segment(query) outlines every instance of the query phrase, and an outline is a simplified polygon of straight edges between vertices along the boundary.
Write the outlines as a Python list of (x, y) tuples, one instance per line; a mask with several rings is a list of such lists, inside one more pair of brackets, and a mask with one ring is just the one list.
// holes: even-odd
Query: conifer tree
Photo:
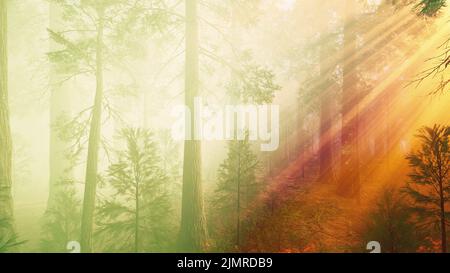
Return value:
[[(227, 246), (227, 242), (235, 242), (231, 245), (239, 248), (242, 236), (242, 221), (244, 208), (247, 208), (253, 198), (256, 194), (258, 189), (258, 182), (256, 177), (256, 173), (258, 166), (258, 161), (255, 154), (252, 152), (248, 137), (243, 140), (235, 140), (229, 141), (228, 148), (228, 153), (227, 157), (218, 170), (218, 184), (212, 202), (212, 206), (214, 210), (214, 214), (219, 216), (219, 227), (222, 232), (230, 232), (228, 235), (235, 239), (226, 238), (221, 244)], [(217, 237), (222, 237), (224, 234), (218, 234)]]
[(450, 215), (446, 208), (450, 199), (450, 126), (435, 125), (432, 127), (425, 127), (420, 130), (417, 136), (421, 142), (420, 148), (407, 156), (411, 170), (409, 175), (410, 180), (404, 191), (412, 198), (414, 204), (413, 209), (417, 214), (422, 225), (429, 227), (435, 226), (440, 230), (441, 244), (441, 249), (443, 253), (447, 252), (447, 235), (446, 226)]
[(104, 72), (113, 64), (119, 62), (125, 50), (135, 42), (133, 31), (145, 29), (143, 33), (147, 33), (151, 30), (161, 31), (161, 26), (157, 21), (163, 17), (163, 22), (169, 23), (164, 3), (156, 1), (98, 0), (51, 0), (60, 6), (67, 28), (60, 31), (49, 30), (50, 37), (62, 48), (49, 53), (50, 61), (57, 63), (61, 66), (60, 70), (68, 75), (68, 79), (81, 75), (93, 75), (96, 83), (93, 105), (83, 112), (90, 112), (90, 116), (82, 122), (75, 122), (79, 127), (79, 139), (77, 152), (82, 151), (81, 139), (85, 137), (87, 131), (87, 153), (84, 194), (81, 224), (81, 236), (80, 241), (83, 252), (92, 252), (92, 239), (94, 219), (94, 213), (98, 175), (99, 150), (101, 145), (101, 127), (104, 118), (105, 92)]
[(129, 251), (133, 252), (154, 251), (166, 251), (171, 238), (169, 220), (171, 208), (168, 184), (168, 178), (164, 173), (160, 161), (159, 153), (150, 133), (140, 129), (124, 129), (121, 135), (126, 142), (127, 148), (123, 151), (119, 151), (117, 155), (117, 161), (109, 167), (106, 179), (106, 185), (110, 186), (114, 192), (113, 197), (103, 200), (98, 211), (98, 230), (96, 235), (101, 237), (101, 242), (106, 251)]

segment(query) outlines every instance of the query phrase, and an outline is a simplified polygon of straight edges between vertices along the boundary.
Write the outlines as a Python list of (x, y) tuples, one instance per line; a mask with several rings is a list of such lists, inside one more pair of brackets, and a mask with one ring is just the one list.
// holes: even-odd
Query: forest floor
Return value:
[(337, 182), (319, 181), (319, 172), (317, 159), (313, 157), (305, 163), (300, 156), (284, 168), (279, 171), (278, 175), (268, 178), (269, 187), (255, 203), (262, 204), (249, 213), (253, 218), (257, 232), (250, 232), (244, 250), (254, 252), (367, 252), (366, 247), (367, 242), (363, 241), (362, 233), (367, 223), (370, 212), (375, 208), (377, 198), (387, 177), (371, 176), (371, 173), (383, 168), (382, 164), (376, 164), (364, 174), (361, 178), (362, 189), (360, 198), (343, 198), (336, 194)]

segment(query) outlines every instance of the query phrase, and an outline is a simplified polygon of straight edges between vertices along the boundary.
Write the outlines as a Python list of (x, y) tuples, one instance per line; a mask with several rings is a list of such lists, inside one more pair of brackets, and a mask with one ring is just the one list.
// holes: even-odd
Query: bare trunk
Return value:
[(344, 29), (344, 49), (343, 82), (342, 115), (343, 123), (342, 132), (341, 173), (338, 188), (338, 193), (343, 196), (359, 198), (360, 190), (359, 159), (358, 126), (359, 128), (359, 93), (357, 87), (358, 78), (357, 69), (358, 58), (354, 58), (354, 55), (357, 54), (357, 37), (355, 32), (353, 20), (356, 18), (354, 8), (357, 3), (352, 0), (346, 0), (346, 16), (347, 20)]
[(238, 249), (239, 249), (240, 243), (240, 205), (241, 201), (240, 197), (241, 193), (241, 153), (241, 143), (239, 143), (238, 156), (238, 170), (237, 179), (237, 204), (236, 209), (237, 214), (236, 231), (236, 244)]
[[(207, 233), (203, 205), (201, 171), (201, 141), (193, 139), (185, 141), (184, 146), (183, 180), (182, 193), (182, 206), (180, 231), (178, 241), (178, 247), (180, 251), (189, 252), (200, 252), (204, 250), (206, 246)], [(194, 110), (194, 98), (199, 94), (199, 59), (198, 31), (197, 12), (197, 0), (187, 0), (186, 5), (186, 48), (185, 101), (186, 105), (191, 111), (191, 115), (186, 117), (191, 119), (186, 121), (186, 126), (194, 126), (193, 132), (199, 128), (195, 128), (194, 118), (196, 114)]]
[(139, 209), (139, 183), (140, 179), (138, 178), (136, 178), (135, 199), (135, 251), (136, 253), (139, 252), (139, 216), (140, 218)]
[(8, 74), (7, 37), (7, 0), (0, 0), (0, 220), (4, 221), (5, 225), (0, 227), (0, 242), (7, 239), (14, 234), (13, 217), (12, 182), (11, 174), (12, 172), (12, 142), (11, 138), (9, 114), (8, 97)]
[[(447, 251), (447, 242), (446, 227), (445, 210), (445, 206), (444, 187), (443, 182), (445, 178), (442, 175), (442, 168), (440, 163), (439, 170), (439, 175), (440, 179), (439, 184), (439, 188), (440, 208), (440, 212), (441, 240), (441, 245), (442, 253), (446, 253)], [(441, 162), (440, 157), (437, 162)]]
[(329, 62), (330, 58), (331, 42), (329, 37), (326, 37), (328, 33), (323, 34), (322, 43), (320, 51), (320, 67), (321, 71), (320, 80), (321, 81), (320, 88), (320, 133), (319, 146), (320, 148), (319, 152), (320, 176), (321, 181), (326, 182), (331, 180), (333, 176), (333, 159), (332, 161), (333, 153), (333, 138), (331, 132), (333, 117), (333, 100), (336, 95), (336, 90), (334, 90), (333, 81), (332, 79), (333, 67)]
[[(58, 194), (63, 187), (63, 182), (67, 177), (67, 173), (70, 166), (66, 157), (69, 144), (61, 139), (55, 125), (60, 117), (70, 109), (70, 100), (68, 92), (62, 88), (61, 79), (61, 72), (57, 69), (56, 65), (51, 64), (50, 71), (50, 132), (49, 155), (49, 193), (47, 205), (47, 209), (52, 207)], [(60, 11), (56, 4), (50, 2), (50, 29), (57, 32), (60, 25)], [(57, 50), (56, 43), (51, 40), (50, 51)]]
[(103, 88), (103, 23), (103, 10), (98, 11), (99, 18), (97, 38), (96, 61), (96, 91), (91, 123), (90, 125), (87, 162), (86, 171), (85, 187), (83, 205), (81, 228), (81, 243), (82, 251), (87, 253), (92, 252), (92, 237), (96, 194), (96, 190), (98, 167), (98, 157), (101, 132), (101, 123)]

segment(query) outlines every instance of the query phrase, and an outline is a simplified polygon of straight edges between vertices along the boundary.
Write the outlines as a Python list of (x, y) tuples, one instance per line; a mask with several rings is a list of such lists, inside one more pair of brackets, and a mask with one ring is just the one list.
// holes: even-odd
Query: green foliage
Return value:
[(117, 161), (109, 167), (107, 175), (106, 182), (114, 192), (111, 198), (103, 200), (97, 212), (97, 230), (96, 235), (99, 240), (100, 247), (107, 251), (127, 251), (142, 252), (167, 251), (171, 237), (171, 229), (170, 214), (172, 209), (169, 199), (168, 180), (161, 167), (160, 162), (159, 152), (149, 132), (141, 129), (124, 129), (121, 135), (126, 142), (127, 146), (126, 150), (117, 152)]
[[(419, 150), (408, 155), (407, 158), (411, 171), (409, 175), (410, 180), (404, 190), (412, 200), (414, 204), (413, 211), (417, 214), (421, 227), (435, 227), (438, 231), (440, 228), (440, 220), (441, 210), (440, 205), (441, 199), (446, 205), (450, 199), (450, 153), (449, 145), (450, 137), (450, 127), (446, 126), (434, 125), (434, 127), (425, 127), (420, 130), (417, 136), (421, 141), (421, 146)], [(444, 212), (447, 220), (449, 216), (449, 212)]]
[(49, 60), (53, 63), (59, 65), (60, 71), (71, 75), (94, 72), (95, 50), (97, 39), (98, 25), (101, 20), (104, 25), (103, 36), (107, 65), (119, 62), (126, 56), (130, 57), (130, 51), (136, 56), (141, 56), (145, 46), (144, 39), (153, 34), (166, 32), (170, 27), (180, 21), (178, 16), (174, 15), (171, 9), (164, 1), (156, 0), (149, 1), (139, 0), (134, 1), (120, 0), (49, 0), (60, 7), (65, 26), (63, 31), (48, 29), (50, 39), (60, 46), (60, 49), (48, 53)]
[(214, 223), (213, 237), (215, 237), (217, 245), (226, 249), (235, 245), (236, 228), (237, 222), (242, 220), (241, 212), (248, 207), (250, 203), (257, 194), (259, 185), (256, 177), (256, 173), (258, 166), (258, 161), (256, 155), (251, 151), (251, 147), (247, 137), (245, 140), (234, 140), (229, 142), (228, 151), (228, 155), (224, 162), (220, 165), (218, 172), (218, 183), (211, 201), (211, 208), (215, 216)]
[(41, 249), (46, 252), (60, 252), (62, 253), (67, 252), (66, 246), (69, 241), (77, 241), (80, 231), (81, 207), (81, 201), (76, 195), (76, 190), (72, 188), (68, 188), (59, 192), (58, 193), (54, 205), (46, 211), (44, 216), (43, 231), (41, 242)]
[(26, 242), (24, 241), (19, 241), (18, 235), (14, 233), (12, 235), (10, 231), (11, 231), (10, 225), (11, 221), (8, 219), (0, 218), (0, 253), (3, 253), (13, 251), (18, 246)]
[(415, 252), (418, 247), (418, 236), (416, 232), (415, 226), (411, 219), (411, 215), (404, 197), (403, 197), (393, 188), (386, 188), (383, 192), (377, 204), (375, 211), (371, 213), (367, 219), (367, 225), (362, 237), (363, 249), (364, 249), (368, 241), (377, 241), (381, 243), (383, 253), (394, 253)]
[(420, 15), (430, 17), (436, 16), (442, 9), (442, 8), (446, 7), (447, 0), (420, 0), (420, 2), (415, 5), (415, 8)]
[(282, 88), (275, 83), (275, 75), (269, 70), (258, 65), (245, 63), (242, 67), (241, 71), (232, 80), (231, 84), (229, 84), (228, 89), (231, 95), (236, 98), (245, 103), (263, 104), (272, 102), (276, 92)]

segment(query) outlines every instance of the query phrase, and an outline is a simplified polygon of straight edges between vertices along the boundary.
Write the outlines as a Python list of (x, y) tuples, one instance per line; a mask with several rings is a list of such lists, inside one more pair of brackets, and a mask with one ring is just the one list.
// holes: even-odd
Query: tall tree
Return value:
[(101, 3), (99, 4), (93, 4), (96, 10), (97, 16), (97, 34), (95, 48), (95, 69), (96, 87), (94, 103), (92, 111), (92, 115), (89, 132), (88, 149), (86, 168), (85, 189), (84, 194), (81, 225), (81, 245), (84, 252), (91, 252), (92, 248), (92, 239), (96, 191), (98, 167), (98, 157), (100, 141), (102, 112), (103, 90), (104, 86), (103, 77), (103, 62), (104, 24), (105, 5)]
[[(213, 23), (207, 21), (203, 18), (198, 16), (198, 4), (200, 3), (211, 11), (215, 11), (220, 15), (223, 10), (222, 2), (218, 1), (211, 4), (207, 4), (193, 0), (185, 1), (185, 14), (186, 30), (185, 37), (186, 43), (185, 58), (185, 104), (190, 110), (190, 120), (186, 119), (186, 128), (191, 128), (191, 133), (201, 128), (195, 128), (194, 118), (196, 114), (193, 106), (194, 98), (200, 95), (199, 88), (199, 60), (200, 54), (234, 71), (231, 82), (229, 86), (235, 94), (230, 95), (234, 101), (241, 99), (245, 102), (263, 103), (273, 99), (273, 93), (280, 88), (273, 82), (274, 74), (266, 69), (251, 62), (247, 52), (243, 56), (240, 64), (231, 63), (229, 58), (215, 54), (215, 51), (199, 45), (198, 21), (206, 22), (205, 26), (211, 27), (214, 32), (219, 34), (224, 40), (229, 41), (227, 37), (221, 29)], [(201, 143), (198, 139), (185, 140), (184, 153), (182, 203), (182, 210), (179, 240), (179, 249), (187, 251), (201, 251), (206, 245), (207, 238), (203, 208), (201, 180)], [(253, 7), (258, 1), (234, 1), (232, 7)], [(231, 47), (233, 53), (236, 53), (235, 45), (225, 44)], [(223, 46), (223, 39), (218, 46)]]
[(357, 18), (357, 12), (356, 8), (357, 4), (354, 0), (346, 0), (345, 7), (344, 45), (343, 52), (345, 57), (343, 67), (342, 124), (343, 122), (341, 139), (342, 143), (341, 160), (341, 172), (337, 192), (344, 196), (355, 197), (359, 197), (360, 189), (359, 158), (358, 127), (359, 127), (359, 100), (360, 98), (358, 90), (358, 70), (357, 66), (358, 62), (357, 53), (357, 35), (355, 27)]
[(450, 199), (450, 127), (438, 125), (431, 127), (425, 127), (420, 130), (417, 136), (421, 141), (421, 147), (416, 151), (408, 155), (407, 159), (411, 168), (410, 176), (411, 180), (406, 187), (405, 191), (412, 199), (414, 203), (414, 211), (418, 214), (421, 224), (430, 227), (437, 224), (440, 230), (441, 236), (441, 249), (443, 253), (447, 252), (447, 230), (446, 232), (447, 221), (450, 213), (445, 210)]
[(319, 114), (320, 120), (320, 124), (319, 128), (320, 132), (320, 149), (319, 153), (320, 179), (323, 181), (333, 179), (334, 172), (333, 161), (333, 150), (334, 138), (332, 132), (334, 118), (335, 104), (335, 100), (338, 94), (335, 81), (333, 78), (336, 68), (336, 64), (334, 63), (334, 59), (330, 57), (335, 50), (337, 41), (336, 36), (330, 30), (329, 9), (327, 8), (321, 18), (322, 23), (324, 24), (320, 39), (321, 43), (319, 47), (320, 77), (319, 83), (320, 95), (319, 106), (320, 110)]
[[(181, 223), (178, 243), (180, 251), (197, 252), (204, 250), (207, 244), (207, 234), (203, 203), (202, 190), (201, 159), (201, 141), (193, 139), (185, 140), (184, 147), (183, 175), (182, 196), (182, 204)], [(194, 107), (194, 98), (199, 95), (199, 52), (198, 29), (198, 5), (197, 0), (190, 0), (185, 3), (186, 30), (185, 47), (185, 104), (190, 110), (190, 115), (186, 115), (186, 128), (190, 128), (193, 124), (193, 133), (200, 128), (195, 128), (195, 120), (196, 115)]]
[(13, 217), (12, 181), (12, 144), (10, 128), (9, 108), (8, 99), (8, 62), (7, 39), (7, 0), (0, 0), (0, 224), (0, 245), (4, 245), (14, 236)]
[[(73, 134), (77, 135), (78, 145), (74, 145), (79, 153), (82, 148), (81, 141), (84, 137), (87, 129), (88, 133), (87, 143), (88, 143), (83, 204), (81, 224), (81, 246), (83, 252), (91, 252), (97, 182), (99, 151), (101, 143), (101, 127), (103, 120), (103, 107), (108, 106), (109, 111), (112, 107), (104, 100), (104, 74), (107, 65), (120, 63), (123, 56), (123, 51), (137, 44), (131, 35), (137, 28), (142, 34), (154, 29), (160, 30), (160, 22), (156, 22), (159, 17), (167, 18), (168, 13), (164, 8), (164, 4), (159, 1), (137, 1), (131, 2), (124, 0), (80, 0), (76, 1), (60, 0), (52, 0), (62, 7), (64, 19), (68, 22), (70, 28), (60, 32), (49, 30), (51, 38), (64, 48), (49, 54), (51, 60), (61, 63), (70, 72), (72, 77), (81, 74), (92, 74), (95, 78), (96, 85), (93, 105), (83, 112), (90, 112), (90, 117), (82, 122), (74, 121), (69, 124), (78, 126)], [(68, 39), (72, 37), (75, 41)]]
[[(54, 63), (50, 63), (50, 70), (49, 74), (50, 80), (50, 132), (49, 155), (49, 193), (47, 205), (47, 209), (51, 209), (60, 191), (63, 187), (64, 182), (67, 178), (67, 173), (70, 168), (70, 164), (68, 158), (69, 143), (61, 137), (57, 124), (60, 122), (63, 117), (69, 115), (70, 107), (69, 91), (63, 86), (63, 75), (64, 73), (59, 66)], [(54, 31), (59, 31), (62, 25), (61, 8), (53, 2), (50, 2), (49, 13), (50, 29)], [(58, 51), (58, 44), (54, 40), (50, 40), (50, 52)]]

